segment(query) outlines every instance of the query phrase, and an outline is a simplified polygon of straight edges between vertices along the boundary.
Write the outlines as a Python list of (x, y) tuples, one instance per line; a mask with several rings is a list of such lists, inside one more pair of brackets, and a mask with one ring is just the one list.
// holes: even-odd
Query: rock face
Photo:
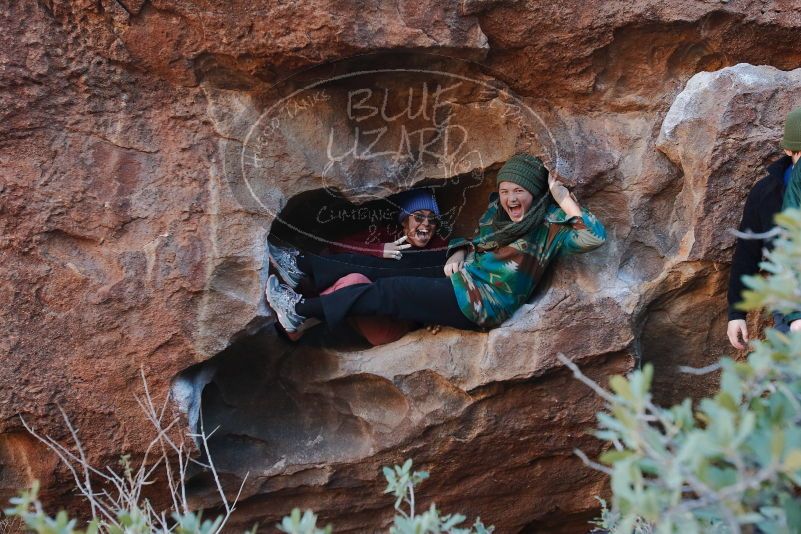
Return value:
[[(250, 472), (233, 526), (274, 521), (295, 506), (314, 508), (341, 531), (371, 531), (387, 524), (391, 515), (378, 468), (411, 457), (433, 476), (422, 488), (423, 501), (480, 516), (503, 531), (583, 532), (606, 482), (572, 455), (576, 446), (593, 455), (600, 449), (589, 433), (600, 402), (557, 363), (556, 352), (566, 353), (599, 380), (649, 360), (658, 367), (655, 395), (664, 402), (703, 393), (709, 382), (678, 374), (677, 365), (704, 365), (725, 353), (725, 292), (733, 238), (725, 229), (735, 226), (747, 191), (778, 151), (782, 120), (801, 97), (801, 71), (780, 71), (798, 66), (801, 54), (794, 45), (801, 14), (783, 2), (565, 3), (549, 6), (523, 1), (305, 3), (121, 0), (14, 2), (0, 12), (0, 177), (0, 311), (6, 334), (0, 338), (0, 498), (38, 477), (53, 505), (73, 505), (68, 475), (22, 427), (19, 416), (58, 440), (68, 438), (57, 406), (69, 415), (94, 463), (113, 463), (122, 451), (141, 456), (151, 435), (136, 401), (141, 368), (158, 400), (172, 393), (172, 407), (190, 429), (199, 416), (222, 427), (211, 444), (220, 469), (233, 488)], [(417, 331), (390, 345), (371, 349), (290, 344), (276, 335), (262, 297), (267, 270), (265, 239), (283, 223), (305, 246), (322, 248), (344, 225), (364, 222), (358, 208), (422, 181), (437, 187), (457, 234), (467, 231), (483, 208), (498, 168), (516, 151), (539, 153), (608, 227), (608, 244), (587, 256), (561, 259), (545, 287), (504, 326), (488, 333)], [(198, 477), (195, 497), (200, 505), (216, 505)]]

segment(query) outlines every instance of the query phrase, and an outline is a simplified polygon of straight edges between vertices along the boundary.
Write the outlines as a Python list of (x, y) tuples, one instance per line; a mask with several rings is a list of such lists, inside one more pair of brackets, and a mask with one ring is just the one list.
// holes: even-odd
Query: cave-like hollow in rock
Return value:
[[(464, 342), (461, 333), (452, 329), (436, 336), (423, 331), (411, 333), (389, 346), (372, 347), (355, 329), (335, 333), (322, 324), (308, 330), (300, 341), (294, 343), (270, 320), (254, 331), (243, 330), (233, 344), (209, 360), (188, 369), (176, 377), (174, 389), (183, 400), (194, 433), (214, 431), (208, 442), (209, 452), (218, 473), (232, 493), (244, 482), (244, 495), (261, 501), (260, 493), (277, 505), (274, 520), (280, 516), (280, 502), (287, 483), (291, 486), (329, 477), (323, 465), (392, 459), (398, 448), (417, 442), (416, 448), (424, 448), (425, 433), (441, 427), (452, 429), (477, 409), (498, 411), (492, 426), (504, 426), (495, 388), (477, 383), (467, 389), (451, 383), (456, 347)], [(316, 189), (292, 196), (271, 224), (268, 241), (311, 254), (333, 255), (343, 236), (371, 227), (377, 234), (399, 232), (398, 205), (390, 198), (377, 198), (358, 204), (332, 189)], [(443, 242), (454, 236), (470, 236), (496, 185), (495, 175), (502, 161), (486, 169), (443, 179), (424, 179), (411, 186), (434, 194), (441, 214), (435, 233)], [(189, 484), (192, 497), (200, 502), (214, 503), (217, 496), (209, 471), (193, 469)], [(447, 350), (449, 369), (437, 372), (420, 351)], [(548, 270), (529, 301), (530, 306), (547, 291), (553, 269)], [(487, 346), (486, 333), (468, 334), (478, 349)], [(615, 367), (628, 365), (630, 359), (618, 354), (612, 358)], [(543, 385), (522, 381), (520, 393)], [(378, 499), (374, 505), (377, 513), (386, 513), (386, 503)], [(401, 358), (388, 369), (379, 361), (364, 365), (372, 358), (385, 362)], [(365, 480), (365, 489), (377, 488), (378, 471), (374, 480)], [(577, 511), (575, 519), (579, 524), (589, 516), (587, 511)], [(570, 524), (573, 519), (561, 515), (558, 520)], [(209, 461), (204, 450), (202, 461)]]
[[(20, 415), (42, 434), (71, 445), (59, 407), (70, 417), (94, 466), (117, 466), (120, 454), (142, 460), (153, 436), (140, 404), (143, 373), (153, 394), (182, 424), (175, 432), (211, 431), (212, 458), (230, 493), (247, 477), (230, 529), (272, 524), (295, 507), (314, 509), (339, 532), (381, 531), (392, 519), (392, 505), (379, 469), (409, 459), (432, 476), (419, 487), (419, 510), (436, 501), (441, 510), (478, 516), (501, 532), (584, 533), (609, 480), (580, 463), (575, 447), (596, 458), (602, 445), (591, 436), (602, 401), (568, 374), (555, 355), (563, 352), (600, 383), (645, 361), (655, 364), (654, 397), (664, 404), (711, 393), (716, 379), (679, 373), (680, 365), (701, 367), (733, 353), (725, 337), (727, 280), (736, 228), (747, 193), (776, 155), (784, 118), (801, 100), (801, 53), (796, 45), (800, 14), (787, 2), (530, 2), (520, 1), (296, 3), (105, 0), (8, 2), (0, 22), (0, 100), (5, 114), (0, 128), (2, 263), (0, 365), (0, 497), (5, 501), (38, 478), (49, 506), (89, 513), (74, 491), (72, 475), (21, 423)], [(338, 230), (356, 227), (359, 210), (416, 185), (442, 186), (440, 200), (458, 235), (469, 235), (501, 165), (519, 151), (539, 155), (608, 229), (608, 241), (591, 254), (559, 259), (548, 283), (505, 324), (488, 332), (416, 330), (380, 348), (314, 334), (294, 345), (277, 333), (263, 296), (269, 269), (265, 243), (287, 222), (310, 233), (296, 244), (320, 253)], [(193, 502), (213, 515), (220, 504), (208, 472), (195, 471), (189, 481)], [(153, 484), (154, 502), (170, 502), (162, 485)]]

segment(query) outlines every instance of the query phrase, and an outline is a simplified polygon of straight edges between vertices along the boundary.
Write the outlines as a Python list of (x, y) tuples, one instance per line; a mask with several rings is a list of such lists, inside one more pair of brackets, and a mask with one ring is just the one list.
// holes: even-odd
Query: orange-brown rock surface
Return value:
[[(783, 116), (801, 97), (801, 75), (794, 71), (801, 59), (794, 39), (801, 25), (801, 13), (793, 2), (564, 2), (548, 5), (527, 0), (272, 3), (251, 1), (41, 0), (5, 3), (0, 12), (0, 301), (4, 334), (0, 339), (0, 498), (39, 477), (52, 504), (71, 504), (70, 477), (21, 426), (20, 415), (42, 432), (66, 441), (57, 406), (64, 406), (95, 464), (113, 463), (122, 451), (141, 456), (151, 435), (136, 401), (141, 367), (158, 399), (172, 393), (174, 411), (191, 427), (199, 414), (221, 427), (211, 445), (227, 484), (234, 487), (249, 473), (233, 527), (275, 520), (295, 506), (314, 508), (341, 531), (370, 532), (388, 522), (392, 506), (382, 494), (379, 467), (411, 457), (433, 475), (421, 488), (422, 498), (497, 525), (500, 532), (584, 532), (605, 479), (582, 466), (572, 449), (600, 450), (589, 434), (600, 402), (556, 362), (561, 350), (599, 380), (651, 360), (659, 371), (654, 391), (662, 401), (703, 393), (704, 381), (677, 373), (676, 365), (704, 365), (725, 353), (725, 284), (733, 239), (726, 229), (736, 225), (745, 195), (776, 151)], [(268, 268), (264, 246), (280, 215), (313, 248), (347, 217), (334, 209), (370, 202), (424, 179), (439, 187), (456, 229), (464, 232), (480, 211), (499, 165), (520, 149), (540, 154), (608, 228), (608, 243), (588, 256), (561, 260), (546, 286), (503, 327), (487, 333), (417, 331), (384, 348), (295, 346), (276, 335), (262, 296)], [(215, 506), (199, 476), (196, 502)], [(404, 107), (410, 95), (423, 108), (419, 116)], [(321, 191), (339, 189), (342, 199)]]

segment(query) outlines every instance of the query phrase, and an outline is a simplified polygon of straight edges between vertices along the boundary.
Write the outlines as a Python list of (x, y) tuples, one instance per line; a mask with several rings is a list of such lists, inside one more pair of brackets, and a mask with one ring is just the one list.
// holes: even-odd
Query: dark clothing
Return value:
[(774, 324), (774, 328), (779, 331), (786, 334), (790, 332), (790, 322), (785, 315), (778, 312), (773, 313)]
[[(767, 167), (768, 175), (757, 182), (747, 197), (739, 230), (761, 233), (771, 230), (774, 226), (773, 217), (781, 210), (785, 188), (784, 177), (785, 170), (792, 164), (792, 158), (784, 156)], [(762, 259), (762, 248), (772, 249), (773, 245), (772, 240), (754, 239), (745, 240), (737, 238), (730, 273), (728, 292), (728, 320), (745, 319), (746, 312), (735, 309), (734, 305), (741, 301), (741, 293), (745, 287), (741, 276), (757, 274), (760, 270), (758, 265)]]
[(314, 297), (308, 297), (303, 299), (295, 305), (295, 312), (305, 318), (309, 318), (324, 319), (324, 312), (320, 298)]
[(373, 281), (383, 278), (402, 276), (439, 277), (445, 278), (443, 270), (445, 260), (444, 251), (416, 251), (415, 254), (404, 252), (400, 260), (386, 259), (358, 254), (338, 254), (330, 256), (323, 256), (303, 253), (297, 259), (298, 268), (311, 278), (315, 290), (319, 292), (329, 287), (342, 277), (352, 273), (362, 274)]
[(346, 274), (359, 273), (370, 279), (374, 283), (353, 285), (319, 297), (307, 298), (296, 306), (296, 312), (305, 317), (313, 317), (324, 320), (332, 331), (341, 327), (347, 316), (385, 316), (417, 323), (452, 326), (463, 329), (475, 329), (476, 325), (466, 317), (459, 307), (450, 279), (444, 275), (443, 268), (444, 260), (440, 251), (423, 251), (412, 255), (404, 254), (401, 260), (390, 260), (355, 254), (341, 254), (330, 256), (302, 254), (297, 259), (298, 268), (311, 277), (317, 291), (324, 290)]
[(296, 313), (306, 317), (315, 317), (325, 321), (331, 331), (339, 328), (347, 316), (384, 316), (424, 324), (451, 326), (462, 329), (477, 329), (476, 325), (463, 314), (457, 302), (453, 287), (448, 277), (444, 276), (441, 266), (438, 277), (403, 276), (375, 279), (373, 283), (353, 285), (338, 290), (330, 294), (308, 299), (296, 305)]

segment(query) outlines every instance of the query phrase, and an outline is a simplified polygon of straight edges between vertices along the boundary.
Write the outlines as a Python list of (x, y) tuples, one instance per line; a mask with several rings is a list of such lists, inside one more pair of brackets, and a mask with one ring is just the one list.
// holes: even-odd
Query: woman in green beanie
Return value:
[(289, 285), (280, 283), (275, 274), (269, 278), (266, 296), (282, 327), (288, 332), (297, 332), (306, 320), (312, 318), (325, 321), (330, 328), (336, 328), (349, 316), (387, 316), (429, 325), (445, 325), (464, 329), (493, 328), (504, 322), (529, 298), (548, 265), (557, 255), (586, 252), (603, 244), (606, 238), (605, 229), (595, 216), (577, 204), (563, 184), (551, 177), (540, 159), (527, 154), (517, 154), (500, 169), (496, 179), (498, 188), (490, 197), (488, 206), (472, 239), (454, 239), (449, 244), (449, 256), (444, 268), (444, 276), (415, 276), (414, 269), (399, 277), (397, 269), (390, 270), (391, 274), (383, 278), (371, 272), (372, 283), (350, 286), (320, 297), (304, 298)]

